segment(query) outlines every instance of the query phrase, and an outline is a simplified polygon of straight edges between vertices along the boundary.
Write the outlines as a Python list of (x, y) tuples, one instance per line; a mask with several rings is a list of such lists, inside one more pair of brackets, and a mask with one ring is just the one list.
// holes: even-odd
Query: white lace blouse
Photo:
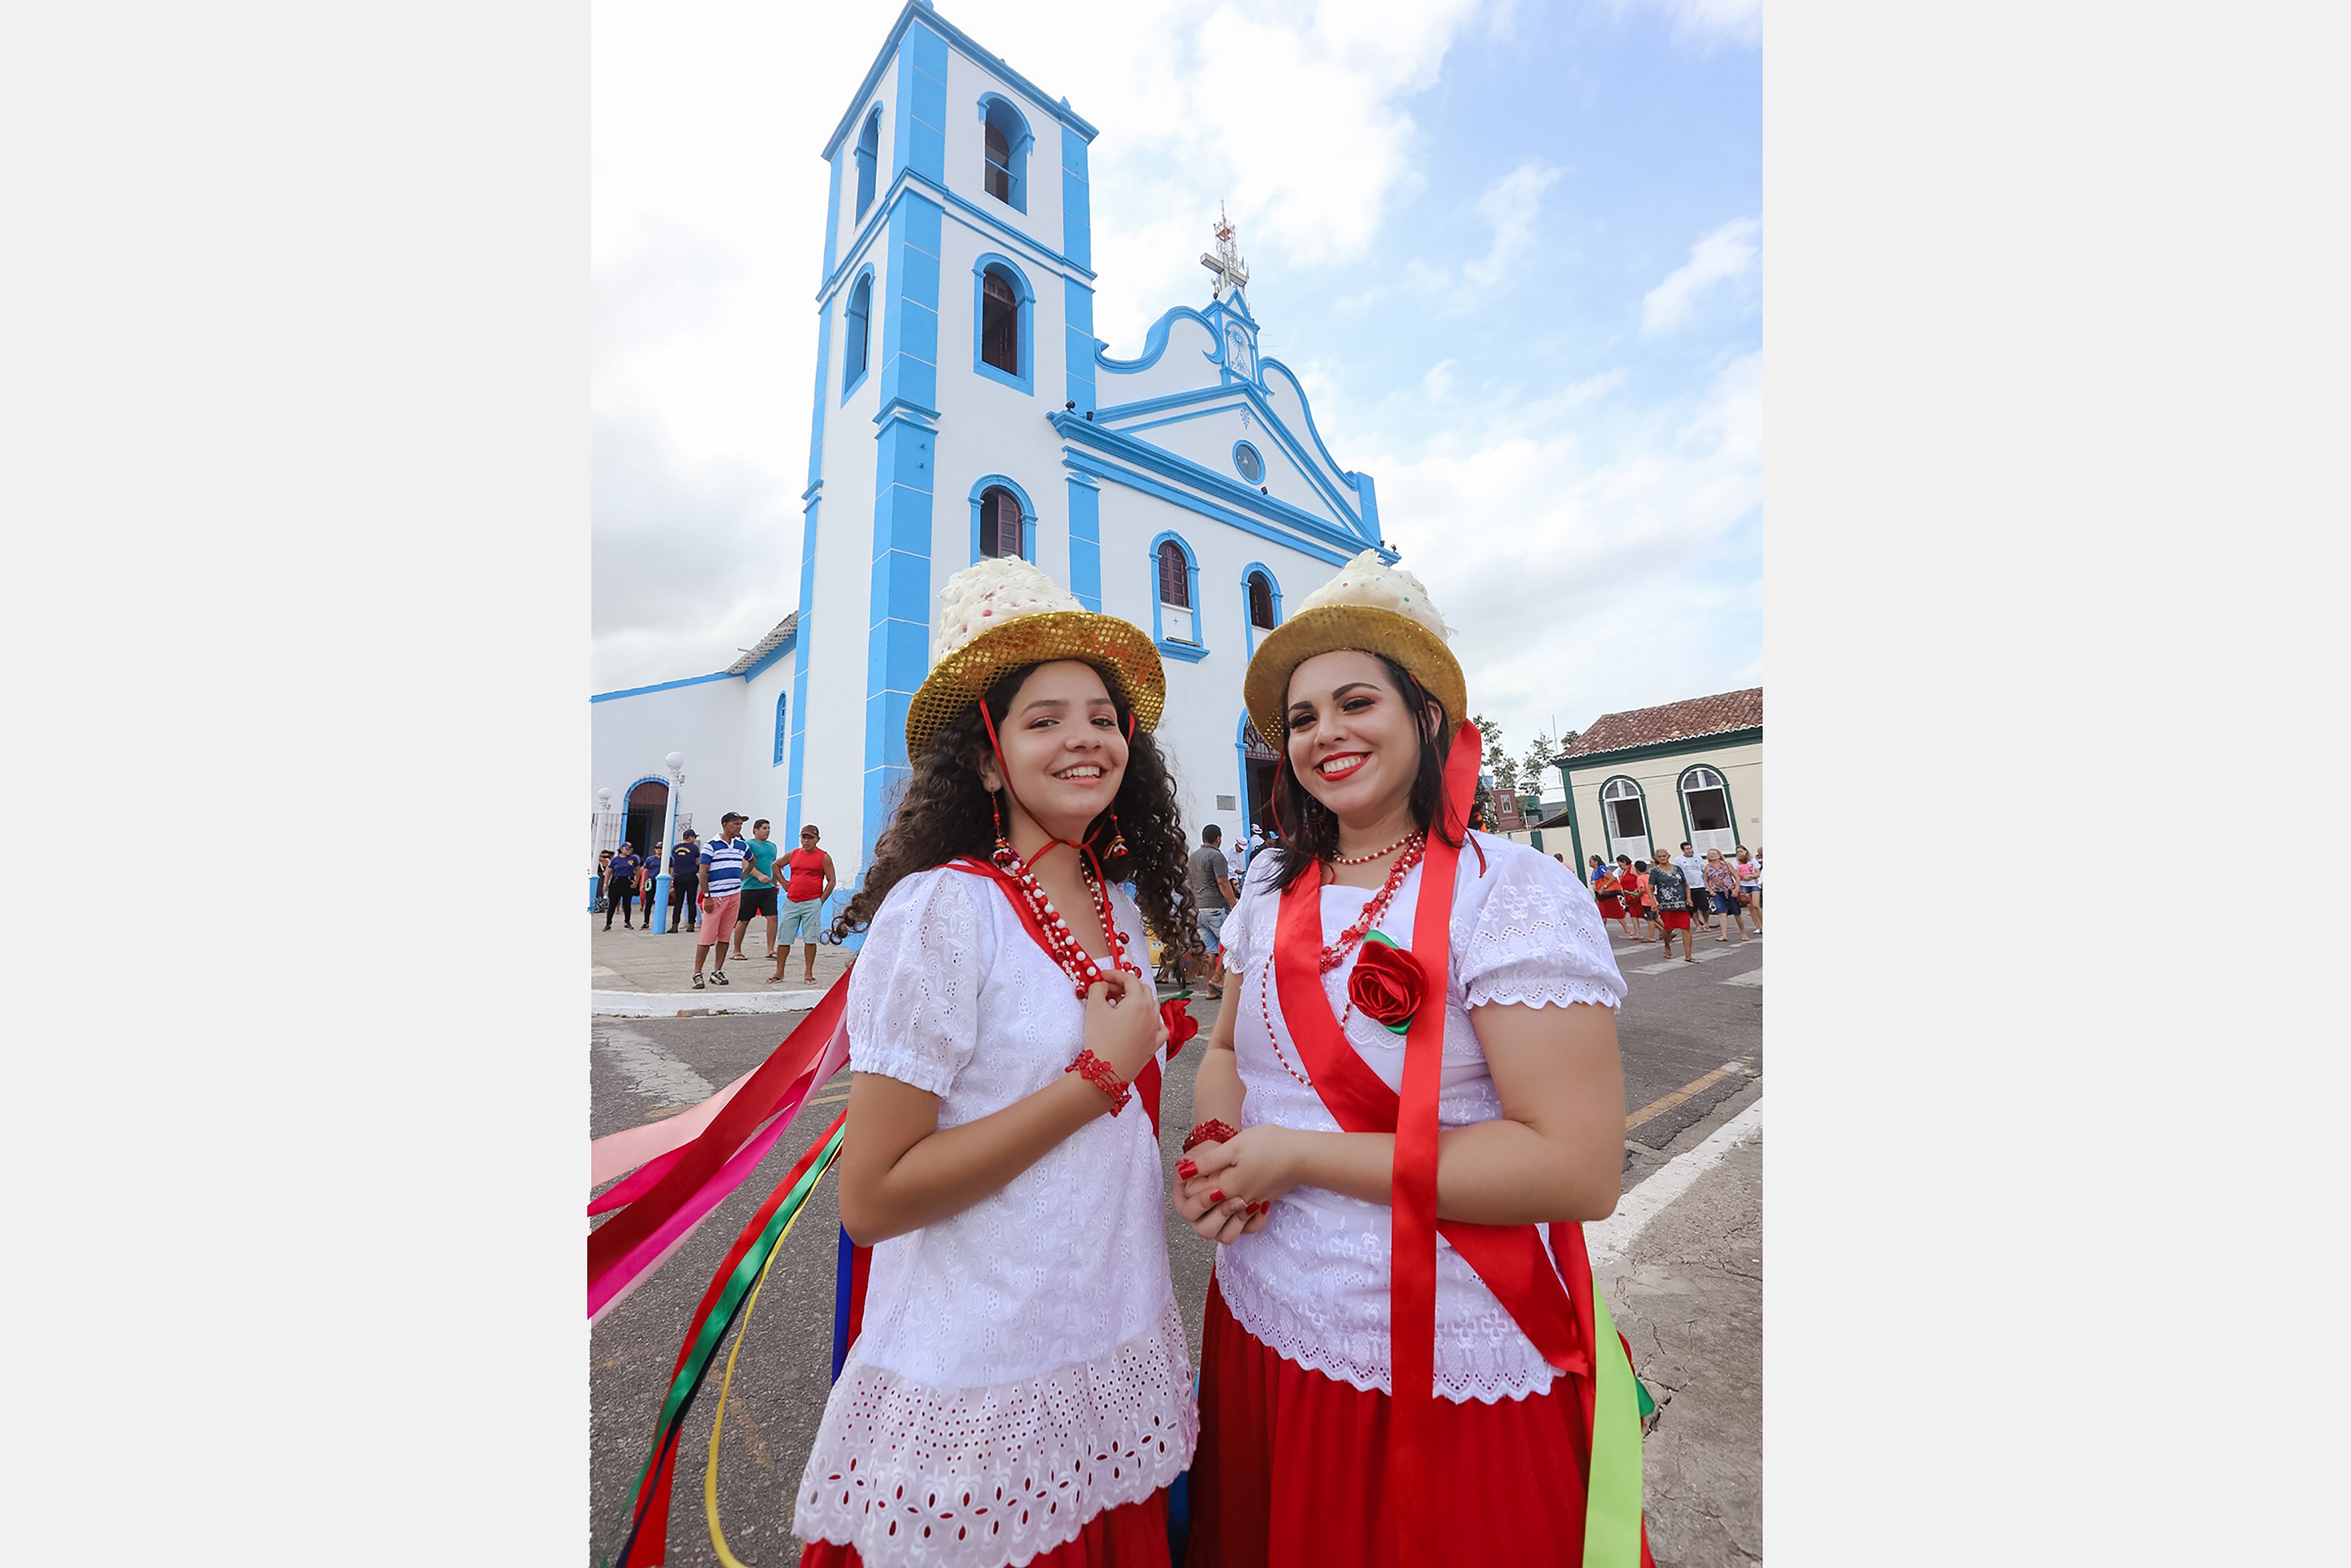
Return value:
[[(794, 1529), (801, 1539), (854, 1545), (867, 1562), (988, 1568), (1022, 1562), (1072, 1538), (1094, 1513), (1147, 1497), (1187, 1468), (1198, 1427), (1186, 1338), (1173, 1296), (1165, 1239), (1160, 1147), (1138, 1098), (1119, 1114), (1092, 1120), (1001, 1190), (952, 1217), (874, 1247), (862, 1328), (832, 1391), (798, 1495)], [(985, 1116), (1058, 1081), (1081, 1047), (1082, 1009), (1065, 976), (1026, 932), (1003, 892), (987, 881), (942, 867), (905, 878), (878, 910), (852, 976), (846, 1010), (853, 1071), (885, 1075), (938, 1095), (941, 1129)], [(1133, 952), (1145, 952), (1140, 912), (1120, 893), (1113, 907)]]
[[(1591, 894), (1566, 867), (1530, 847), (1479, 834), (1487, 866), (1465, 845), (1457, 869), (1439, 1101), (1439, 1124), (1453, 1128), (1499, 1117), (1502, 1111), (1468, 1010), (1489, 1003), (1617, 1006), (1626, 992)], [(1239, 1324), (1287, 1360), (1364, 1389), (1389, 1390), (1390, 1207), (1303, 1186), (1274, 1203), (1266, 1228), (1221, 1249), (1215, 1271), (1221, 1294)], [(1283, 1019), (1271, 969), (1280, 897), (1270, 886), (1275, 859), (1255, 864), (1222, 934), (1225, 964), (1237, 977), (1236, 1056), (1245, 1092), (1243, 1127), (1268, 1122), (1309, 1131), (1342, 1131), (1315, 1092)], [(1547, 1389), (1555, 1375), (1476, 1273), (1438, 1238), (1436, 1363), (1437, 1394), (1455, 1402), (1520, 1397)], [(1358, 1013), (1347, 1018), (1346, 1039), (1391, 1090), (1401, 1086), (1404, 1039)], [(1322, 891), (1322, 941), (1332, 942), (1358, 917), (1374, 890), (1326, 885)], [(1413, 869), (1379, 926), (1409, 948), (1424, 869)], [(1322, 978), (1334, 1018), (1343, 1016), (1355, 955)]]

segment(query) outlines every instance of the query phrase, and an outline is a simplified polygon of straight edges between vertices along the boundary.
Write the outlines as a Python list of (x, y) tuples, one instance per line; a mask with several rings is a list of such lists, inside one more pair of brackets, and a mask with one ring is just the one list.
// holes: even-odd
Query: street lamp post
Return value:
[(655, 901), (651, 927), (657, 935), (668, 930), (667, 910), (672, 879), (668, 872), (669, 853), (674, 843), (678, 797), (683, 784), (683, 753), (673, 751), (664, 758), (670, 776), (664, 824), (659, 851), (662, 869), (655, 883)]
[(590, 913), (594, 913), (603, 890), (601, 885), (602, 880), (595, 867), (594, 858), (599, 852), (596, 841), (603, 821), (610, 812), (612, 790), (608, 787), (598, 789), (600, 807), (597, 821), (591, 830), (591, 841), (590, 847), (591, 861), (590, 877), (591, 883), (589, 908)]

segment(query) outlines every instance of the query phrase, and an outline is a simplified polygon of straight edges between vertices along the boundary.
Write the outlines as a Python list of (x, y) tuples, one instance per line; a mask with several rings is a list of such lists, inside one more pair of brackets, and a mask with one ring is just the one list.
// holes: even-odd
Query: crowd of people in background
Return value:
[(1661, 942), (1667, 956), (1672, 955), (1674, 935), (1680, 932), (1684, 960), (1697, 962), (1690, 945), (1698, 929), (1711, 931), (1717, 943), (1728, 943), (1734, 929), (1741, 943), (1762, 933), (1762, 854), (1740, 844), (1728, 855), (1715, 848), (1698, 854), (1684, 841), (1677, 855), (1648, 861), (1620, 853), (1613, 865), (1597, 853), (1590, 856), (1584, 873), (1604, 923), (1613, 923), (1629, 940)]
[[(804, 944), (803, 984), (815, 984), (815, 956), (822, 928), (821, 911), (837, 886), (836, 870), (815, 825), (802, 827), (799, 848), (787, 857), (771, 839), (769, 820), (753, 821), (747, 840), (739, 833), (744, 813), (723, 813), (719, 836), (705, 841), (689, 827), (668, 856), (667, 931), (696, 934), (691, 986), (730, 986), (725, 963), (744, 957), (744, 943), (756, 920), (764, 918), (767, 950), (761, 956), (774, 964), (769, 984), (782, 982), (791, 945), (797, 935)], [(595, 907), (609, 932), (616, 914), (626, 929), (636, 929), (640, 913), (650, 933), (663, 862), (658, 852), (640, 856), (633, 843), (624, 841), (616, 851), (599, 852)]]

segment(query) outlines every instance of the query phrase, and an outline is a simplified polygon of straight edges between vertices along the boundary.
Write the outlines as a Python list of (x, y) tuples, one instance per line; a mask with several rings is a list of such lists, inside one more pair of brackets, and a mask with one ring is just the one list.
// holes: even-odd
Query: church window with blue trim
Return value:
[(1251, 573), (1248, 586), (1248, 602), (1250, 625), (1260, 630), (1270, 630), (1279, 625), (1272, 586), (1269, 578), (1261, 573)]
[(980, 99), (979, 110), (983, 126), (983, 155), (982, 185), (987, 193), (1018, 211), (1027, 212), (1026, 164), (1032, 136), (1023, 116), (1007, 99), (991, 91)]
[(1180, 547), (1171, 540), (1161, 544), (1158, 552), (1158, 580), (1161, 602), (1168, 606), (1187, 610), (1191, 608), (1188, 563)]
[(846, 312), (846, 334), (843, 379), (844, 392), (866, 374), (869, 363), (872, 277), (870, 274), (860, 278), (851, 293)]
[(1233, 450), (1233, 460), (1237, 470), (1249, 484), (1259, 484), (1263, 481), (1265, 470), (1261, 456), (1254, 446), (1245, 441), (1237, 444)]
[(782, 767), (786, 760), (788, 740), (787, 705), (788, 693), (779, 693), (777, 699), (773, 745), (773, 766)]
[(862, 131), (854, 152), (857, 183), (855, 204), (855, 215), (861, 220), (874, 199), (878, 162), (878, 142), (881, 111), (878, 105), (869, 116)]
[(1020, 374), (1019, 319), (1019, 302), (1010, 282), (1000, 270), (991, 267), (984, 276), (982, 288), (981, 357), (983, 362), (1012, 375)]
[(1019, 499), (1005, 488), (993, 486), (983, 492), (980, 502), (980, 524), (979, 554), (985, 558), (1020, 557), (1023, 553), (1023, 517)]

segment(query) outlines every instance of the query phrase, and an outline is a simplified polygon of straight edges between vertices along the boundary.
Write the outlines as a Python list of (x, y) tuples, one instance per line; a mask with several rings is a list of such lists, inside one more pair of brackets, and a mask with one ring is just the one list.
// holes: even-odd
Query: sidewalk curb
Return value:
[(1615, 1211), (1607, 1219), (1584, 1226), (1584, 1242), (1594, 1271), (1618, 1260), (1654, 1219), (1738, 1145), (1761, 1132), (1763, 1099), (1760, 1095), (1695, 1147), (1672, 1159), (1621, 1197)]
[(758, 990), (747, 988), (737, 995), (732, 986), (672, 993), (590, 990), (590, 1011), (593, 1016), (632, 1018), (664, 1018), (689, 1013), (784, 1013), (811, 1009), (825, 993), (820, 989)]

